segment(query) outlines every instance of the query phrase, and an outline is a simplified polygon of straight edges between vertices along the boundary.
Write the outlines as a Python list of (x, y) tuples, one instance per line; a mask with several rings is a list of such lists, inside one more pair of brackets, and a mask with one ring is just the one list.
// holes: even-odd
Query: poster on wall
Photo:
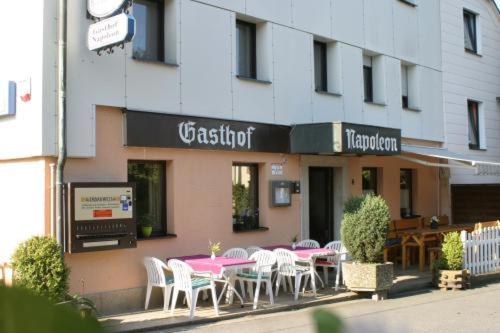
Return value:
[(127, 187), (91, 188), (75, 188), (74, 196), (75, 200), (74, 215), (75, 213), (75, 221), (90, 221), (110, 219), (133, 219), (132, 187)]

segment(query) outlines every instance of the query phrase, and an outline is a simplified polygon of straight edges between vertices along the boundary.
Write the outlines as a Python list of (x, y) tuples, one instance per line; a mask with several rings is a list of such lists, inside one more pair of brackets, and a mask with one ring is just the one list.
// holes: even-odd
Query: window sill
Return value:
[(236, 75), (237, 78), (244, 81), (247, 81), (251, 82), (264, 84), (269, 85), (273, 83), (271, 81), (263, 80), (255, 79), (257, 78), (248, 77), (240, 75)]
[(399, 1), (412, 7), (417, 7), (417, 4), (411, 1), (407, 0), (399, 0)]
[(414, 108), (408, 107), (403, 107), (403, 110), (407, 111), (416, 112), (421, 112), (421, 109)]
[(465, 48), (466, 49), (464, 49), (466, 53), (477, 56), (477, 57), (481, 57), (483, 56), (476, 51)]
[(153, 235), (149, 237), (142, 237), (140, 238), (138, 237), (137, 241), (146, 241), (153, 240), (164, 239), (177, 238), (177, 235), (175, 234), (165, 234), (163, 235)]
[(317, 90), (316, 88), (315, 92), (318, 94), (323, 95), (327, 95), (337, 97), (341, 97), (342, 95), (342, 94), (334, 92), (325, 91), (321, 90)]
[(265, 227), (260, 227), (256, 229), (246, 230), (233, 230), (233, 233), (245, 233), (258, 232), (262, 232), (269, 231), (269, 228)]
[(387, 105), (384, 103), (382, 103), (370, 101), (365, 100), (364, 103), (377, 106), (385, 107)]
[(469, 143), (469, 148), (470, 150), (481, 151), (487, 151), (487, 149), (486, 148), (482, 148), (474, 145), (470, 145)]
[(146, 59), (142, 58), (132, 57), (133, 60), (138, 62), (147, 63), (155, 65), (158, 65), (170, 67), (179, 67), (179, 64), (175, 63), (166, 62), (157, 60)]

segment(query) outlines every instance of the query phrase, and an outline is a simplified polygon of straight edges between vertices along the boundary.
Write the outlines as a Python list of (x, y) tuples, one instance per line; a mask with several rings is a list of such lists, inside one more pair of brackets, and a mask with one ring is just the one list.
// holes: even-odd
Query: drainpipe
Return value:
[(55, 187), (56, 189), (55, 182), (55, 176), (56, 164), (51, 162), (50, 167), (50, 237), (54, 238), (56, 237), (55, 230)]
[(64, 254), (64, 229), (63, 225), (64, 221), (64, 202), (63, 193), (64, 179), (63, 175), (66, 158), (66, 51), (67, 29), (67, 0), (58, 0), (58, 30), (57, 59), (57, 93), (58, 143), (58, 151), (56, 171), (56, 239), (62, 247), (62, 251)]

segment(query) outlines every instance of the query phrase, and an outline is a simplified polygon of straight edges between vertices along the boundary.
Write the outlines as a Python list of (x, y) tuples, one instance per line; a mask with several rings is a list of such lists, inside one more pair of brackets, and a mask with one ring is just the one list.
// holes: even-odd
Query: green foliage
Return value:
[(354, 261), (362, 263), (381, 263), (383, 260), (383, 251), (385, 246), (390, 220), (390, 214), (389, 209), (384, 199), (379, 196), (368, 195), (367, 196), (351, 198), (345, 203), (344, 214), (341, 229), (341, 239)]
[(459, 232), (453, 232), (444, 235), (444, 241), (442, 247), (443, 257), (446, 262), (447, 269), (454, 270), (458, 270), (462, 269), (463, 249), (463, 245), (460, 236)]
[(339, 317), (325, 310), (320, 310), (313, 311), (313, 317), (316, 324), (317, 332), (320, 333), (341, 333), (343, 330), (343, 326), (341, 321)]
[(244, 215), (246, 211), (250, 208), (250, 194), (248, 189), (242, 184), (233, 184), (232, 190), (233, 194), (233, 215), (239, 216)]
[(103, 330), (95, 318), (82, 319), (78, 313), (73, 308), (63, 305), (56, 306), (46, 298), (34, 295), (20, 288), (6, 288), (0, 286), (0, 332), (5, 333), (30, 332), (45, 333), (101, 333)]
[(144, 227), (152, 227), (156, 219), (155, 218), (152, 214), (145, 214), (139, 218), (139, 224)]
[(68, 288), (69, 269), (65, 263), (61, 252), (61, 248), (54, 239), (47, 237), (43, 237), (35, 236), (20, 244), (17, 248), (12, 258), (12, 266), (16, 273), (15, 278), (15, 284), (19, 286), (27, 289), (37, 295), (44, 296), (55, 302), (64, 301)]
[(435, 274), (441, 270), (447, 270), (448, 268), (448, 266), (446, 260), (442, 257), (441, 257), (434, 261), (431, 270), (432, 268), (432, 273)]

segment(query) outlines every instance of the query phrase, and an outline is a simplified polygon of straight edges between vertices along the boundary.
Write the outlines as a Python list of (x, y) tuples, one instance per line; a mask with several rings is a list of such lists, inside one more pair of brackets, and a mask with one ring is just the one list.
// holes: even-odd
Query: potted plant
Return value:
[(439, 221), (440, 221), (438, 217), (436, 216), (432, 216), (430, 219), (429, 224), (431, 229), (437, 229), (439, 226)]
[(217, 253), (220, 252), (221, 248), (220, 247), (220, 242), (211, 243), (213, 242), (209, 241), (209, 242), (209, 251), (211, 254), (211, 259), (214, 260), (216, 256)]
[(453, 232), (445, 235), (442, 247), (442, 257), (435, 261), (432, 268), (433, 272), (433, 280), (435, 284), (443, 290), (454, 289), (452, 290), (463, 289), (470, 287), (470, 273), (467, 269), (462, 269), (463, 251), (463, 246), (459, 232)]
[(153, 228), (152, 226), (154, 221), (154, 216), (153, 216), (150, 214), (145, 214), (147, 215), (143, 215), (140, 219), (141, 232), (143, 236), (144, 237), (149, 238), (151, 235)]
[(357, 292), (369, 292), (373, 293), (372, 299), (377, 300), (384, 299), (393, 283), (393, 263), (389, 262), (383, 262), (383, 251), (385, 246), (390, 220), (390, 214), (389, 209), (384, 199), (379, 196), (367, 195), (369, 196), (355, 197), (350, 199), (345, 203), (343, 219), (341, 227), (341, 238), (344, 245), (352, 258), (352, 261), (347, 261), (342, 264), (342, 271), (344, 275), (345, 283), (348, 289)]
[(72, 296), (71, 297), (70, 302), (73, 307), (77, 310), (82, 318), (91, 318), (93, 313), (97, 313), (97, 310), (93, 301), (88, 298), (76, 294)]
[(291, 240), (292, 244), (291, 247), (292, 245), (292, 249), (294, 249), (295, 251), (298, 240), (298, 235), (294, 235)]

